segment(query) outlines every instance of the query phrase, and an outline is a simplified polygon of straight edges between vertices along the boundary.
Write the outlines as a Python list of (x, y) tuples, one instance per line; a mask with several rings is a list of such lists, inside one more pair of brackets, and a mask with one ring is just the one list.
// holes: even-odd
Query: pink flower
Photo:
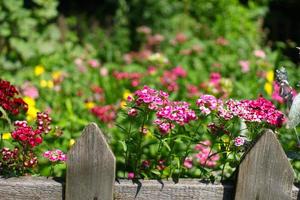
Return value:
[(221, 79), (221, 74), (216, 72), (214, 72), (210, 74), (210, 78), (209, 82), (214, 85), (218, 85), (220, 83)]
[(250, 68), (250, 64), (249, 61), (245, 60), (241, 60), (240, 59), (239, 64), (241, 66), (241, 70), (244, 74), (245, 73), (249, 72)]
[(234, 140), (234, 145), (238, 147), (244, 145), (245, 141), (245, 139), (244, 138), (239, 136), (240, 137), (236, 137)]
[(156, 73), (157, 69), (153, 66), (149, 66), (147, 70), (147, 71), (150, 75), (154, 75)]
[(173, 67), (172, 72), (178, 77), (184, 77), (182, 78), (186, 77), (187, 73), (181, 66), (178, 66), (174, 68)]
[(185, 157), (184, 164), (183, 163), (184, 167), (188, 168), (189, 169), (193, 167), (193, 162), (191, 157), (187, 157), (186, 159)]
[(196, 103), (199, 107), (202, 113), (205, 113), (203, 114), (207, 115), (211, 113), (211, 111), (217, 110), (217, 109), (221, 103), (222, 102), (215, 97), (211, 95), (202, 95), (197, 101)]
[(229, 41), (227, 40), (223, 37), (219, 37), (218, 39), (217, 37), (216, 44), (223, 46), (225, 46), (229, 44)]
[(195, 150), (199, 150), (199, 154), (198, 152), (195, 156), (197, 159), (200, 165), (208, 167), (215, 167), (217, 164), (218, 159), (219, 161), (219, 155), (213, 152), (210, 147), (211, 144), (210, 141), (206, 140), (201, 142), (195, 146)]
[(108, 76), (108, 69), (105, 67), (101, 67), (100, 70), (100, 74), (103, 78), (104, 77)]
[(151, 163), (150, 162), (149, 160), (145, 160), (142, 162), (142, 166), (145, 168), (149, 168)]
[(256, 57), (264, 59), (266, 56), (265, 52), (262, 50), (256, 50), (255, 49), (254, 54)]
[(96, 68), (100, 66), (100, 64), (97, 60), (93, 59), (92, 59), (88, 61), (89, 66), (93, 68)]
[(138, 113), (136, 109), (135, 108), (131, 108), (128, 112), (128, 115), (132, 117), (138, 116), (137, 115)]
[(135, 178), (135, 176), (134, 172), (128, 172), (128, 179), (131, 180)]
[(26, 82), (22, 88), (22, 92), (24, 96), (27, 96), (33, 98), (31, 99), (35, 99), (39, 97), (39, 93), (38, 89), (34, 86), (27, 82), (27, 84)]
[(104, 106), (95, 106), (90, 110), (92, 114), (93, 114), (101, 121), (105, 123), (109, 123), (114, 121), (116, 117), (116, 113), (115, 109), (113, 105), (106, 105)]
[(48, 151), (44, 152), (43, 157), (47, 158), (49, 161), (53, 162), (57, 162), (62, 161), (62, 162), (66, 161), (67, 157), (66, 156), (61, 150), (57, 149), (56, 150), (50, 151)]

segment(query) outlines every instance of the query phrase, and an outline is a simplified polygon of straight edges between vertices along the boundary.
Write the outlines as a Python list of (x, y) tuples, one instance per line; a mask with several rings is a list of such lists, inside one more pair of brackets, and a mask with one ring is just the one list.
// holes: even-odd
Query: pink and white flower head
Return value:
[(193, 166), (193, 161), (191, 157), (186, 157), (188, 158), (185, 158), (183, 165), (185, 167), (189, 169), (191, 169)]
[(49, 161), (53, 162), (57, 162), (62, 161), (62, 162), (66, 161), (67, 156), (66, 158), (66, 156), (61, 150), (57, 149), (56, 150), (50, 151), (48, 151), (44, 152), (43, 157), (47, 158)]
[(129, 116), (134, 117), (138, 114), (137, 110), (135, 108), (131, 108), (130, 110), (129, 108), (128, 114)]
[(244, 145), (245, 141), (246, 140), (242, 137), (239, 136), (235, 138), (234, 141), (234, 145), (238, 147)]
[(254, 54), (256, 57), (264, 59), (266, 56), (265, 52), (262, 50), (256, 50), (255, 49)]

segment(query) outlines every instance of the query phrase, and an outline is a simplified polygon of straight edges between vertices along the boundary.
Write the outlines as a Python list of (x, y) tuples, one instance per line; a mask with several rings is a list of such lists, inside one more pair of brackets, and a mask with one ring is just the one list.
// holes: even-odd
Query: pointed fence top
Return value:
[(258, 140), (252, 148), (245, 156), (239, 167), (238, 175), (238, 179), (236, 185), (236, 190), (235, 199), (238, 200), (269, 200), (286, 200), (291, 199), (291, 194), (293, 185), (294, 177), (294, 173), (292, 168), (280, 144), (275, 135), (271, 130), (266, 130), (263, 134)]
[(95, 123), (90, 123), (83, 131), (82, 135), (70, 150), (68, 154), (67, 163), (66, 190), (66, 200), (80, 200), (84, 199), (89, 200), (106, 200), (113, 199), (113, 187), (115, 179), (115, 157), (110, 149), (102, 132)]

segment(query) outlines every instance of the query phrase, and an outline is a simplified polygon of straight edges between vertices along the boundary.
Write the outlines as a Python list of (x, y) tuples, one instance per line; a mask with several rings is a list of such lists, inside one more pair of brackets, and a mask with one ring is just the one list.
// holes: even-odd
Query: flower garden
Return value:
[[(90, 122), (96, 122), (103, 131), (116, 157), (117, 171), (115, 176), (132, 180), (141, 179), (164, 179), (195, 178), (210, 181), (230, 180), (244, 153), (263, 130), (270, 129), (275, 132), (289, 159), (295, 172), (296, 182), (300, 181), (300, 161), (297, 131), (286, 126), (292, 119), (289, 114), (293, 98), (298, 94), (299, 69), (296, 65), (283, 56), (279, 49), (271, 49), (264, 39), (265, 33), (261, 25), (266, 12), (266, 6), (253, 0), (246, 6), (235, 0), (221, 1), (209, 1), (197, 0), (195, 4), (191, 1), (179, 1), (173, 4), (167, 1), (153, 5), (148, 1), (151, 20), (141, 23), (128, 8), (138, 11), (139, 3), (129, 3), (119, 0), (112, 27), (106, 29), (100, 26), (85, 27), (79, 19), (71, 16), (61, 18), (57, 9), (58, 0), (46, 1), (33, 0), (30, 8), (21, 1), (0, 1), (0, 30), (0, 120), (0, 174), (4, 176), (45, 176), (64, 177), (66, 169), (66, 154), (80, 136), (82, 130)], [(287, 71), (288, 80), (278, 78), (278, 70), (283, 65)], [(171, 11), (161, 14), (167, 18), (160, 21), (155, 15), (168, 7)], [(79, 23), (83, 26), (80, 35), (76, 27)], [(132, 23), (135, 19), (137, 23), (132, 29)], [(213, 11), (215, 16), (209, 15)]]

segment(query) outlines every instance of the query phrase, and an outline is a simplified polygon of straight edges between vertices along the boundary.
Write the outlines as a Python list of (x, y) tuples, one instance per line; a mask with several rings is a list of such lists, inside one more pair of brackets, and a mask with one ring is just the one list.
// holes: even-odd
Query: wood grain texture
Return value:
[(234, 185), (208, 184), (201, 183), (196, 180), (181, 180), (176, 184), (172, 181), (163, 181), (160, 183), (154, 180), (140, 180), (140, 187), (138, 184), (134, 184), (130, 181), (122, 180), (124, 181), (120, 181), (120, 184), (116, 183), (115, 190), (115, 200), (130, 200), (134, 199), (141, 200), (169, 200), (173, 199), (180, 200), (200, 199), (215, 200), (229, 200), (233, 199), (234, 195)]
[(66, 200), (106, 200), (113, 199), (113, 189), (115, 178), (115, 158), (107, 143), (105, 138), (98, 127), (95, 123), (90, 123), (84, 130), (82, 135), (68, 153), (67, 164), (66, 187)]
[[(137, 200), (147, 200), (170, 199), (196, 199), (219, 200), (233, 199), (234, 193), (234, 186), (229, 184), (224, 185), (218, 184), (204, 184), (196, 180), (180, 179), (178, 185), (171, 181), (163, 181), (163, 185), (157, 181), (153, 180), (141, 180), (141, 187), (138, 193), (139, 186), (128, 180), (121, 180), (115, 183), (114, 195), (116, 200), (129, 200), (134, 199), (135, 195)], [(63, 188), (62, 184), (50, 179), (43, 177), (21, 177), (19, 178), (14, 178), (4, 179), (0, 178), (0, 199), (4, 200), (63, 200)], [(294, 186), (292, 192), (292, 200), (300, 200), (300, 196), (299, 189)]]
[(0, 199), (3, 200), (63, 200), (63, 186), (61, 183), (57, 182), (50, 178), (48, 179), (44, 177), (20, 177), (16, 178), (7, 178), (9, 179), (0, 178)]
[(241, 163), (239, 167), (238, 175), (238, 179), (236, 183), (236, 189), (235, 200), (286, 200), (291, 199), (292, 195), (292, 190), (294, 178), (293, 170), (282, 148), (275, 135), (271, 130), (266, 130), (263, 134), (258, 140), (252, 148), (246, 155)]

